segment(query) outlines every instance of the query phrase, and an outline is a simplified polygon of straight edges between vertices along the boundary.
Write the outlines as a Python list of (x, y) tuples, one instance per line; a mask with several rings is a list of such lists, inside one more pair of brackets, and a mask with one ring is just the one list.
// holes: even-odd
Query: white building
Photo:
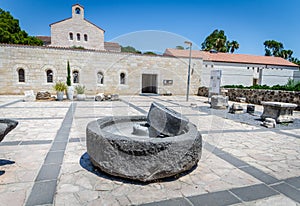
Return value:
[[(293, 79), (299, 75), (299, 66), (284, 59), (279, 57), (265, 56), (260, 56), (240, 54), (236, 54), (216, 52), (210, 52), (194, 50), (192, 52), (192, 58), (199, 58), (203, 59), (202, 71), (201, 78), (201, 86), (209, 86), (210, 78), (210, 70), (222, 70), (222, 78), (221, 85), (237, 85), (250, 86), (258, 84), (261, 85), (266, 85), (270, 86), (280, 84), (278, 85), (283, 85), (287, 83), (288, 79)], [(164, 56), (182, 57), (189, 58), (189, 50), (166, 49)]]

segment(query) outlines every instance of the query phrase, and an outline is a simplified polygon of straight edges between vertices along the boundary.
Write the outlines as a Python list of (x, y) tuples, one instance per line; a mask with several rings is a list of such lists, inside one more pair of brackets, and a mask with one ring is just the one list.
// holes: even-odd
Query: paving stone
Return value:
[(251, 201), (264, 198), (275, 195), (280, 194), (263, 184), (259, 184), (261, 185), (256, 185), (240, 188), (229, 189), (232, 192), (237, 196), (244, 201)]
[(191, 197), (187, 197), (188, 200), (194, 205), (201, 205), (218, 206), (222, 206), (240, 203), (241, 201), (239, 200), (233, 195), (228, 191), (221, 191), (219, 192), (209, 193), (201, 195)]
[(25, 205), (28, 206), (42, 205), (47, 204), (51, 204), (53, 203), (53, 199), (56, 189), (56, 180), (54, 180), (50, 181), (36, 182), (33, 187), (29, 197)]
[(50, 150), (51, 152), (56, 151), (64, 151), (66, 147), (67, 143), (68, 142), (60, 142), (54, 141), (52, 145)]
[(219, 157), (228, 162), (236, 167), (242, 167), (247, 166), (249, 165), (245, 162), (227, 153), (221, 153), (217, 155)]
[(61, 165), (59, 164), (50, 164), (46, 165), (44, 164), (40, 170), (38, 176), (37, 175), (36, 181), (51, 180), (56, 180), (59, 174), (61, 167)]
[(33, 145), (44, 144), (48, 144), (52, 143), (52, 140), (34, 140), (30, 141), (22, 141), (20, 145)]
[(270, 186), (274, 189), (285, 195), (293, 200), (298, 202), (299, 204), (300, 202), (300, 191), (296, 189), (285, 183), (281, 183), (276, 185)]
[(300, 189), (300, 177), (294, 177), (292, 178), (286, 179), (285, 182), (295, 187), (295, 188)]
[(245, 172), (249, 174), (258, 179), (267, 184), (273, 184), (278, 182), (280, 181), (276, 178), (271, 176), (256, 168), (252, 166), (247, 166), (249, 167), (241, 167), (240, 169)]
[(53, 152), (49, 152), (46, 157), (45, 162), (45, 164), (61, 164), (63, 160), (64, 155), (64, 151), (55, 151)]
[(141, 204), (140, 206), (193, 206), (193, 205), (189, 203), (186, 199), (182, 198), (174, 198), (176, 199), (172, 199), (158, 202), (149, 203), (145, 204)]

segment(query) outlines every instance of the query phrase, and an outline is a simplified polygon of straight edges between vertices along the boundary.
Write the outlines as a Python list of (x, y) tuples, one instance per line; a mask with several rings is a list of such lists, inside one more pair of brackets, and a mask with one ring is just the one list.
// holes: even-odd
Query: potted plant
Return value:
[(74, 89), (72, 85), (71, 87), (71, 74), (69, 60), (67, 63), (67, 80), (66, 82), (68, 87), (67, 88), (67, 97), (69, 100), (73, 100), (74, 93)]
[(54, 88), (57, 93), (57, 99), (58, 101), (62, 101), (63, 100), (64, 92), (66, 91), (67, 87), (65, 83), (60, 81), (58, 81), (54, 86)]
[(82, 101), (84, 101), (86, 97), (85, 93), (84, 95), (85, 90), (85, 86), (83, 85), (76, 85), (75, 88), (77, 95), (77, 100)]

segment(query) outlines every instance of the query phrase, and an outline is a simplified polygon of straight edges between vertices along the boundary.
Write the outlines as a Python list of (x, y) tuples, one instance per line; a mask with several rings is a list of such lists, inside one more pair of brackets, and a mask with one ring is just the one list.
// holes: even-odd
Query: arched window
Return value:
[(79, 72), (77, 71), (73, 71), (72, 75), (73, 73), (73, 83), (79, 83)]
[(81, 34), (77, 33), (77, 41), (80, 41), (80, 35)]
[(88, 37), (87, 34), (84, 34), (84, 41), (88, 41)]
[(123, 73), (120, 73), (120, 84), (125, 84), (126, 82), (126, 77), (125, 73), (121, 72)]
[(47, 70), (46, 73), (47, 79), (47, 83), (52, 83), (53, 81), (53, 74), (52, 70)]
[(73, 40), (73, 33), (71, 31), (69, 34), (69, 39), (72, 40)]
[(97, 75), (97, 83), (99, 84), (103, 84), (104, 80), (104, 76), (102, 72), (98, 72)]
[(80, 8), (77, 7), (75, 10), (76, 15), (77, 14), (80, 14), (81, 12)]
[(20, 68), (19, 70), (18, 68), (18, 78), (19, 82), (25, 82), (25, 73), (24, 69)]

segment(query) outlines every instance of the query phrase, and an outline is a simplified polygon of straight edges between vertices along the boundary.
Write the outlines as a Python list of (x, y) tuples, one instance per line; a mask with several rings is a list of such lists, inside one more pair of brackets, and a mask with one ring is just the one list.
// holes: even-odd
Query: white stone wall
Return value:
[[(65, 20), (51, 25), (51, 46), (62, 47), (70, 47), (75, 46), (79, 47), (80, 46), (86, 49), (104, 50), (104, 31), (100, 29), (94, 25), (83, 19), (77, 18), (73, 18), (71, 19)], [(73, 33), (73, 40), (70, 40), (69, 33)], [(77, 34), (80, 34), (80, 41), (77, 40)], [(83, 35), (87, 35), (88, 39), (86, 42)]]
[(300, 71), (298, 70), (299, 71), (294, 71), (293, 79), (296, 81), (300, 81)]
[[(109, 93), (130, 94), (140, 94), (142, 85), (142, 74), (145, 73), (157, 74), (158, 78), (158, 93), (163, 94), (169, 92), (175, 95), (182, 95), (186, 94), (188, 63), (188, 58), (182, 59), (171, 57), (136, 55), (124, 53), (113, 53), (101, 51), (62, 49), (56, 48), (40, 47), (0, 45), (0, 85), (1, 87), (0, 94), (22, 94), (26, 90), (34, 90), (35, 93), (42, 90), (55, 94), (53, 87), (54, 83), (46, 83), (46, 70), (51, 69), (54, 74), (54, 82), (59, 80), (66, 81), (67, 71), (67, 61), (69, 60), (72, 71), (79, 71), (79, 83), (85, 85), (87, 89), (87, 94), (95, 94), (99, 92)], [(200, 85), (200, 80), (202, 59), (192, 59), (193, 67), (191, 77), (190, 94), (196, 94)], [(22, 67), (25, 71), (25, 83), (19, 83), (17, 70)], [(104, 75), (104, 80), (103, 84), (97, 84), (97, 74), (100, 70)], [(120, 73), (126, 73), (126, 85), (120, 84)], [(162, 80), (173, 80), (173, 85), (164, 85)]]
[(288, 78), (293, 78), (293, 72), (298, 70), (294, 67), (276, 66), (268, 66), (266, 69), (266, 65), (254, 64), (245, 64), (233, 63), (217, 62), (203, 61), (203, 68), (201, 78), (201, 86), (209, 87), (210, 77), (210, 70), (222, 70), (222, 76), (221, 85), (234, 85), (253, 86), (253, 79), (256, 78), (258, 79), (258, 84), (264, 85), (265, 84), (271, 86), (277, 84), (283, 85), (287, 83)]
[(288, 81), (289, 79), (293, 79), (294, 77), (294, 71), (296, 71), (298, 70), (293, 67), (280, 67), (270, 66), (270, 68), (264, 69), (263, 70), (262, 85), (266, 84), (267, 85), (271, 86), (279, 84), (280, 85), (285, 85)]

